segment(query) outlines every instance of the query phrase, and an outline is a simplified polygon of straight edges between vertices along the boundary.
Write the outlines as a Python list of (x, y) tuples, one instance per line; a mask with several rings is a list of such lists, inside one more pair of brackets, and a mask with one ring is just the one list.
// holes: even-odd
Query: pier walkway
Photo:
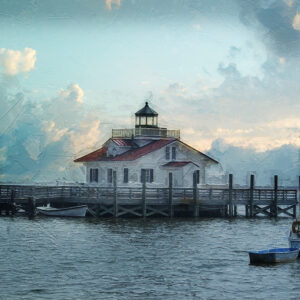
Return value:
[(234, 188), (232, 184), (232, 175), (229, 176), (229, 182), (228, 187), (218, 188), (214, 187), (198, 188), (195, 183), (193, 188), (175, 188), (172, 184), (172, 176), (170, 173), (169, 183), (169, 187), (165, 188), (157, 188), (147, 187), (145, 182), (141, 187), (132, 188), (126, 187), (117, 187), (115, 179), (113, 187), (98, 187), (83, 185), (73, 186), (8, 185), (0, 185), (0, 210), (8, 211), (8, 213), (14, 213), (13, 207), (22, 207), (26, 209), (32, 207), (49, 203), (56, 207), (63, 207), (86, 204), (89, 208), (89, 213), (94, 216), (108, 216), (119, 217), (124, 215), (129, 216), (148, 217), (154, 215), (160, 215), (170, 217), (178, 215), (188, 215), (192, 216), (207, 215), (214, 213), (220, 216), (226, 216), (233, 217), (237, 215), (237, 206), (244, 206), (246, 217), (253, 217), (259, 214), (271, 217), (276, 217), (279, 215), (285, 215), (296, 218), (297, 196), (297, 189), (279, 189), (277, 184), (278, 180), (277, 176), (274, 177), (274, 188), (254, 188), (254, 177), (251, 176), (250, 188)]

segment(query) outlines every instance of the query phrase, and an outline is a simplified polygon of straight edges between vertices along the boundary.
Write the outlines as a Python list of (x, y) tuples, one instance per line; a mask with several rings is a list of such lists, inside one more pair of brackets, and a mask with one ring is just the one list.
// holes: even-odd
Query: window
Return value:
[(153, 174), (153, 172), (154, 174), (153, 169), (141, 169), (141, 181), (142, 183), (144, 178), (145, 178), (145, 182), (153, 183), (151, 182), (155, 181), (152, 179), (154, 178)]
[(113, 171), (112, 169), (107, 169), (107, 181), (108, 183), (112, 183), (112, 179), (113, 175), (112, 177)]
[(166, 148), (166, 160), (169, 160), (170, 158), (170, 148), (168, 145)]
[(141, 120), (140, 123), (140, 125), (146, 125), (146, 117), (144, 116), (142, 116), (140, 120)]
[(172, 147), (172, 160), (176, 160), (176, 147)]
[(153, 125), (153, 117), (151, 116), (152, 117), (147, 117), (147, 125)]
[(90, 171), (90, 182), (98, 182), (98, 169), (95, 168), (91, 168)]
[(136, 116), (136, 125), (140, 125), (140, 117)]
[(128, 168), (124, 168), (124, 174), (123, 181), (124, 183), (128, 183), (129, 172)]

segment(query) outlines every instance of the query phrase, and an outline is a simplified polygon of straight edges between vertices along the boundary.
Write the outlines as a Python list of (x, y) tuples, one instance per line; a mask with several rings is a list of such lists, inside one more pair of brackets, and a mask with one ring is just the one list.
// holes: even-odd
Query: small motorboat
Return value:
[(300, 249), (296, 248), (275, 248), (273, 249), (264, 250), (258, 251), (253, 251), (249, 252), (250, 264), (267, 264), (278, 263), (289, 262), (294, 260), (298, 257)]
[(289, 239), (288, 237), (290, 247), (295, 248), (299, 248), (300, 250), (300, 221), (294, 221), (292, 225), (292, 230), (290, 232)]
[(76, 206), (61, 208), (56, 208), (48, 206), (42, 207), (37, 207), (36, 210), (37, 212), (47, 216), (64, 217), (85, 217), (88, 207), (87, 205), (79, 205), (81, 206)]

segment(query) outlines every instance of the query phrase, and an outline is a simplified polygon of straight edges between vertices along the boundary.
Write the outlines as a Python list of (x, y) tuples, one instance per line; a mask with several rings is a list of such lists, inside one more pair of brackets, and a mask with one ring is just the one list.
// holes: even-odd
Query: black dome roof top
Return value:
[(144, 107), (140, 110), (135, 113), (136, 116), (158, 116), (158, 113), (154, 111), (154, 110), (149, 107), (148, 102), (146, 102)]

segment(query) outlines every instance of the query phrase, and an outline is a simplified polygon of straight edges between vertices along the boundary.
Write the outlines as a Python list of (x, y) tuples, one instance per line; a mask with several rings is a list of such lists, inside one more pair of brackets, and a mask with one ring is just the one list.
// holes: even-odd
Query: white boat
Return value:
[(88, 206), (86, 205), (79, 205), (81, 206), (76, 206), (61, 208), (56, 208), (48, 206), (44, 207), (38, 207), (36, 208), (37, 212), (47, 216), (69, 217), (85, 217)]
[(300, 221), (294, 221), (292, 225), (292, 230), (290, 232), (289, 239), (288, 237), (290, 247), (295, 248), (296, 248), (300, 249)]

